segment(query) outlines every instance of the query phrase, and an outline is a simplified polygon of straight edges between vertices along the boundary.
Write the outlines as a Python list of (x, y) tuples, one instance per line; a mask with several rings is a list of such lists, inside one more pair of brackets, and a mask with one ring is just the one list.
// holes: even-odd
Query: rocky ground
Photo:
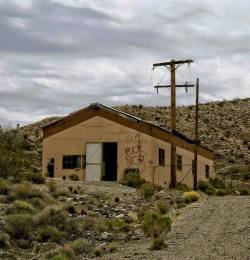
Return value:
[(168, 233), (166, 237), (167, 248), (160, 251), (155, 251), (149, 250), (150, 245), (150, 241), (146, 239), (137, 243), (131, 242), (118, 249), (118, 251), (111, 256), (106, 256), (102, 259), (157, 259), (182, 260), (187, 259), (208, 260), (212, 259), (221, 260), (227, 260), (231, 259), (240, 260), (250, 260), (250, 197), (236, 197), (228, 196), (226, 197), (210, 197), (202, 201), (190, 205), (180, 210), (180, 215), (174, 219), (171, 232)]
[[(242, 166), (249, 165), (250, 159), (250, 98), (227, 101), (213, 102), (200, 105), (200, 125), (199, 129), (201, 144), (215, 151), (216, 172), (224, 176), (240, 173)], [(125, 105), (116, 108), (168, 129), (170, 126), (170, 107), (144, 107), (141, 105)], [(35, 167), (40, 171), (41, 165), (42, 133), (42, 127), (60, 118), (58, 117), (51, 117), (36, 123), (19, 128), (19, 132), (23, 134), (27, 139), (31, 147), (31, 152), (35, 155), (36, 159), (34, 163)], [(177, 113), (177, 122), (178, 130), (187, 136), (193, 139), (194, 129), (194, 120), (195, 106), (183, 106), (178, 108)]]

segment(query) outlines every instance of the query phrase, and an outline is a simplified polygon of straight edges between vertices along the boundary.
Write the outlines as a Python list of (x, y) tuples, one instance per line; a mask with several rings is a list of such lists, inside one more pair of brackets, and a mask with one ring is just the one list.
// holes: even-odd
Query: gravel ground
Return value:
[(135, 243), (127, 244), (122, 247), (114, 254), (102, 258), (105, 259), (165, 259), (169, 260), (176, 259), (195, 259), (199, 260), (222, 259), (228, 260), (233, 259), (246, 260), (250, 260), (250, 197), (227, 196), (225, 197), (211, 197), (201, 202), (195, 203), (180, 210), (180, 215), (174, 220), (171, 232), (166, 236), (167, 248), (160, 251), (149, 251), (150, 240), (146, 240)]

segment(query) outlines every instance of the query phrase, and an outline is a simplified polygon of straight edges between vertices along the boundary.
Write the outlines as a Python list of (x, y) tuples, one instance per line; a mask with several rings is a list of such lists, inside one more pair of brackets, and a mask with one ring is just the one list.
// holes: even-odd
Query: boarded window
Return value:
[(182, 171), (182, 156), (178, 154), (177, 155), (177, 170)]
[(81, 166), (81, 156), (79, 155), (64, 155), (63, 158), (63, 163), (62, 168), (65, 169), (73, 169), (80, 168)]
[(210, 169), (209, 165), (205, 165), (205, 175), (207, 179), (210, 177)]
[(164, 166), (165, 164), (165, 150), (160, 148), (159, 149), (159, 164), (160, 166)]

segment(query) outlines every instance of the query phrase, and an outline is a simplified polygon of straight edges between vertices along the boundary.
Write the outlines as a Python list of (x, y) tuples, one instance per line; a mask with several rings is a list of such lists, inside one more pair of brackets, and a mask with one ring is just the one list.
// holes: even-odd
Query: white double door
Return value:
[(86, 175), (85, 180), (88, 181), (101, 181), (102, 179), (102, 155), (103, 151), (102, 147), (102, 143), (87, 143), (86, 146)]

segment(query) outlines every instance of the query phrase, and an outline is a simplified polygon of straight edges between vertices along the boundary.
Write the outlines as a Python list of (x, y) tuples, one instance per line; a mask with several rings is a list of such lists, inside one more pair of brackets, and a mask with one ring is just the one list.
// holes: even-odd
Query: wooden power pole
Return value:
[(197, 78), (196, 85), (196, 105), (195, 122), (195, 145), (194, 162), (193, 179), (193, 184), (194, 190), (197, 190), (197, 184), (198, 166), (198, 135), (199, 111), (199, 78)]
[(181, 60), (175, 61), (177, 60), (172, 60), (168, 62), (157, 63), (153, 64), (153, 68), (160, 66), (162, 66), (167, 67), (170, 71), (171, 80), (170, 78), (171, 84), (169, 85), (160, 86), (158, 85), (154, 87), (157, 89), (157, 93), (159, 88), (171, 88), (171, 131), (172, 135), (171, 146), (171, 181), (170, 186), (171, 188), (175, 188), (177, 184), (176, 171), (176, 144), (174, 138), (174, 132), (176, 129), (176, 87), (182, 87), (186, 88), (190, 87), (194, 87), (194, 85), (187, 84), (187, 83), (183, 85), (176, 85), (176, 77), (175, 73), (178, 68), (182, 65), (185, 64), (189, 64), (193, 62), (193, 60)]

